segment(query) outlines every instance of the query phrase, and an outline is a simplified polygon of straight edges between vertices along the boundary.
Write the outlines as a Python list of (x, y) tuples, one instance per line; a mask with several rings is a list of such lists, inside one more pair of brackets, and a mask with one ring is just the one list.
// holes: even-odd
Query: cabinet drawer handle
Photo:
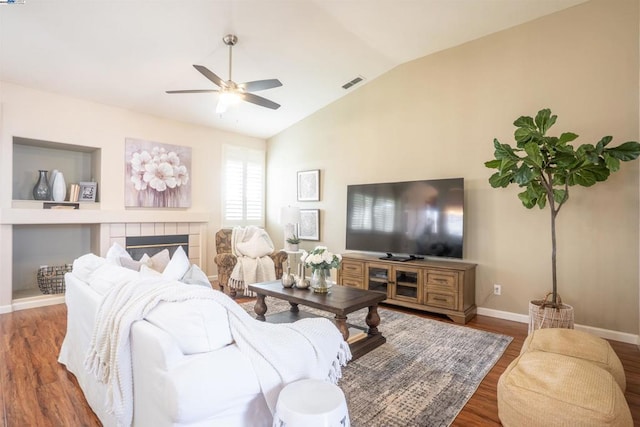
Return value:
[(433, 299), (437, 301), (440, 301), (447, 302), (447, 299), (442, 297), (434, 297)]
[(435, 282), (444, 283), (448, 283), (448, 280), (439, 278), (437, 278), (433, 280), (437, 281)]

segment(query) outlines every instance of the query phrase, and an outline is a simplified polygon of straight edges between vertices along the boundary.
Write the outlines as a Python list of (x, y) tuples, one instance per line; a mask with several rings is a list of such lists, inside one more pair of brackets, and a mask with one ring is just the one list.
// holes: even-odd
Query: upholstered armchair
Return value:
[[(218, 275), (218, 279), (220, 287), (223, 292), (228, 283), (230, 276), (237, 261), (236, 256), (232, 254), (232, 229), (221, 229), (215, 234), (216, 248), (216, 254), (214, 261), (217, 267)], [(287, 253), (283, 251), (278, 251), (270, 254), (275, 266), (276, 279), (281, 279), (283, 272), (283, 266), (288, 257)], [(228, 293), (232, 298), (236, 298), (236, 290), (230, 287)]]

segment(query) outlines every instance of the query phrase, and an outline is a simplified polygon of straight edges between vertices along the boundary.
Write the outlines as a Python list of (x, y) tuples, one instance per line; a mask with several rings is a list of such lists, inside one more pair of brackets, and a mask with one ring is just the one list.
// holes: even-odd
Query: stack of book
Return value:
[(77, 202), (79, 198), (80, 186), (77, 184), (71, 184), (70, 186), (69, 197), (69, 201), (72, 202)]

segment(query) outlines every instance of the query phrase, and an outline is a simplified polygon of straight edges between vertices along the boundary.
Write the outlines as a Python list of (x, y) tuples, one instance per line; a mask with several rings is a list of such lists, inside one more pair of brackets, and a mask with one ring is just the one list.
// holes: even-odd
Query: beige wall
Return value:
[[(16, 136), (68, 144), (83, 145), (101, 148), (102, 164), (100, 182), (100, 209), (115, 212), (124, 212), (124, 144), (127, 137), (192, 147), (192, 167), (191, 171), (192, 195), (192, 207), (183, 211), (187, 213), (206, 213), (210, 217), (207, 244), (207, 254), (215, 254), (214, 234), (221, 225), (220, 192), (220, 165), (222, 144), (233, 144), (259, 148), (265, 148), (264, 140), (199, 126), (164, 119), (18, 86), (5, 82), (0, 82), (0, 181), (10, 184), (0, 186), (0, 208), (6, 209), (11, 207), (12, 177), (12, 137)], [(211, 274), (215, 274), (214, 256), (209, 256), (203, 267)], [(162, 222), (163, 210), (157, 210), (157, 222)]]
[[(560, 117), (551, 134), (572, 131), (581, 135), (576, 143), (594, 143), (605, 135), (614, 135), (614, 144), (638, 139), (639, 119), (639, 2), (635, 0), (595, 1), (402, 65), (278, 135), (268, 140), (268, 230), (281, 245), (282, 232), (277, 220), (280, 207), (288, 204), (321, 209), (322, 242), (337, 252), (345, 249), (346, 186), (350, 184), (464, 176), (466, 189), (465, 236), (465, 259), (478, 264), (476, 299), (478, 306), (514, 313), (527, 314), (528, 300), (542, 297), (551, 287), (549, 211), (526, 210), (517, 199), (518, 188), (492, 189), (487, 182), (491, 172), (482, 165), (493, 156), (492, 138), (513, 143), (513, 122), (519, 115), (534, 115), (539, 109), (548, 107)], [(571, 199), (558, 216), (559, 291), (566, 302), (575, 306), (576, 323), (638, 335), (639, 235), (639, 162), (623, 164), (622, 170), (605, 182), (588, 189), (572, 187)], [(322, 169), (322, 197), (320, 202), (296, 203), (296, 170)], [(502, 296), (492, 296), (492, 283), (502, 284)], [(304, 242), (303, 247), (311, 248), (314, 242)]]

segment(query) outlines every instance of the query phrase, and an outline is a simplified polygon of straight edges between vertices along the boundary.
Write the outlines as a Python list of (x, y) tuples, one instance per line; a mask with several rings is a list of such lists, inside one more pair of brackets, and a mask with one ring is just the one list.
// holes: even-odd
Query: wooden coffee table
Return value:
[[(387, 341), (378, 330), (380, 319), (377, 310), (378, 303), (386, 299), (386, 294), (380, 292), (364, 290), (350, 287), (334, 285), (328, 294), (315, 293), (309, 289), (284, 288), (279, 280), (249, 285), (249, 289), (257, 294), (257, 300), (254, 308), (258, 320), (267, 321), (265, 315), (268, 309), (264, 298), (268, 296), (289, 302), (290, 310), (268, 316), (268, 321), (275, 323), (289, 323), (304, 317), (315, 317), (312, 313), (299, 311), (298, 305), (310, 307), (335, 314), (335, 323), (346, 341), (349, 336), (349, 326), (365, 330), (368, 334), (365, 338), (350, 344), (353, 359), (356, 359), (383, 344)], [(366, 318), (367, 329), (357, 325), (349, 325), (347, 321), (347, 315), (365, 307), (369, 308)]]

